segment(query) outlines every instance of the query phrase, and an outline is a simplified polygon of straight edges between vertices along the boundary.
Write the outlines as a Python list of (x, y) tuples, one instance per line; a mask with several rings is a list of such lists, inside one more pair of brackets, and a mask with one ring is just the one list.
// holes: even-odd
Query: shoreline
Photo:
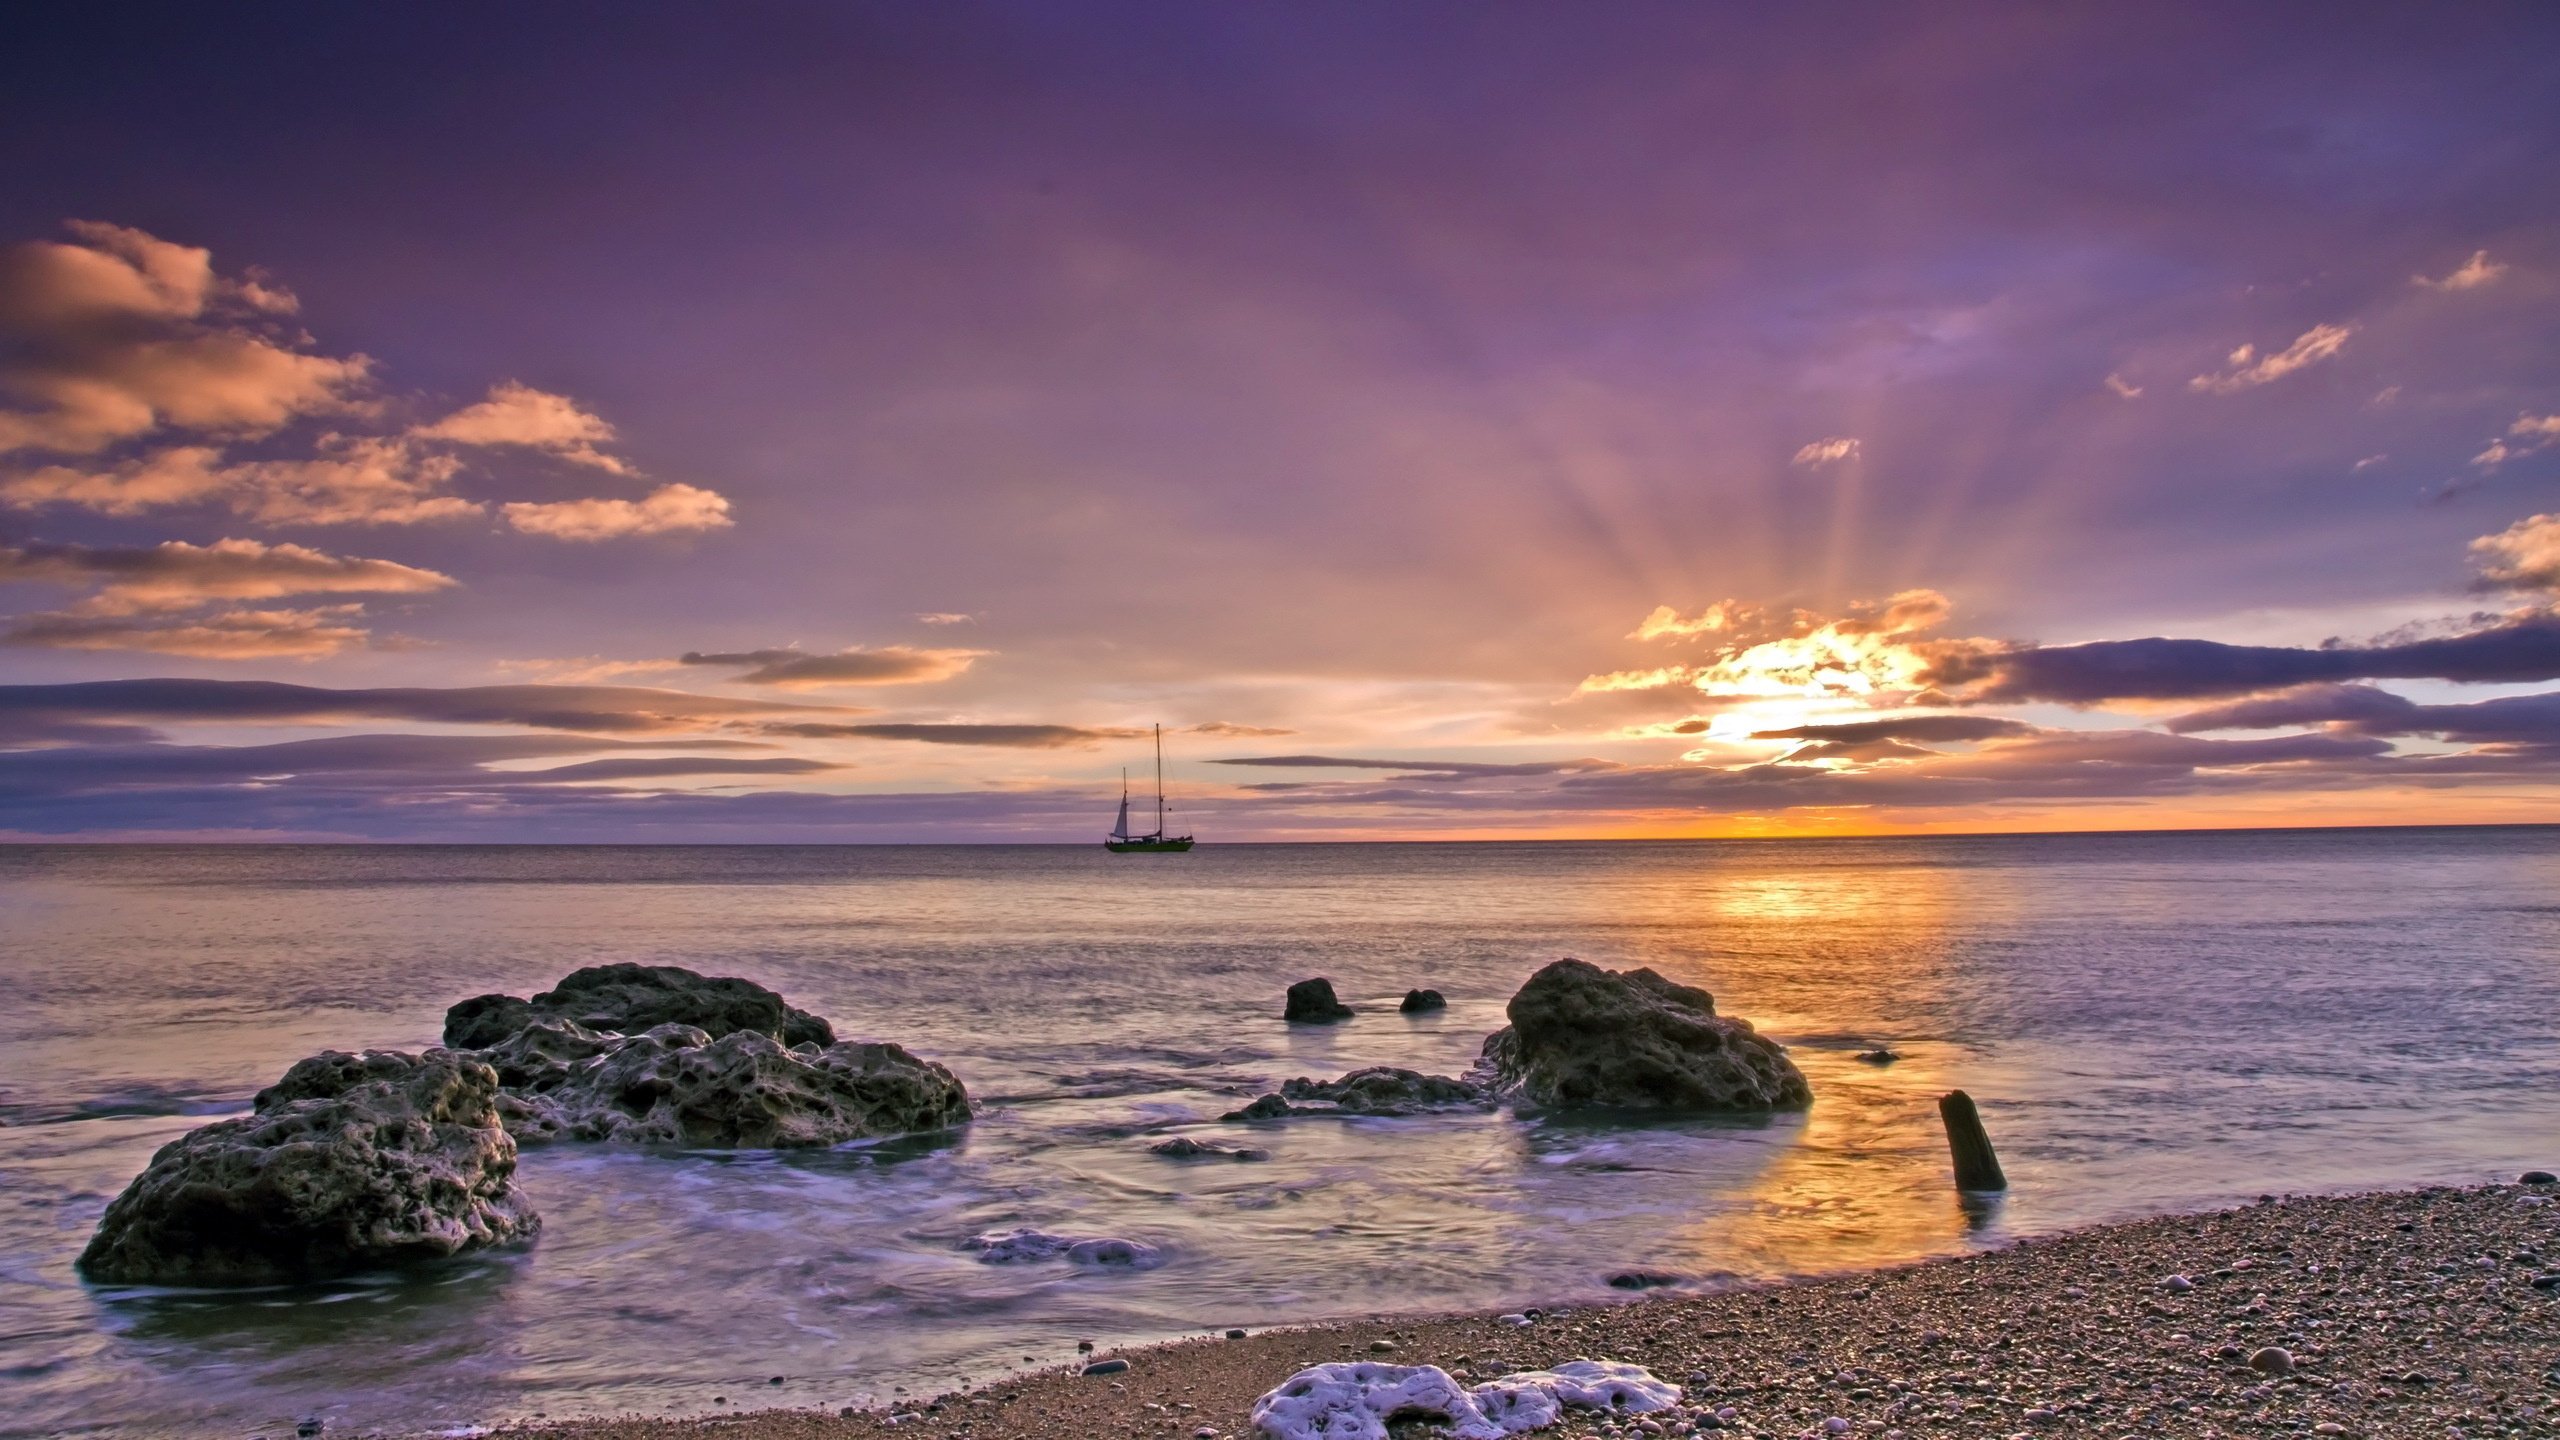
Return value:
[[(1618, 1304), (1546, 1312), (1524, 1327), (1489, 1313), (1369, 1317), (1096, 1353), (1129, 1367), (1104, 1377), (1057, 1369), (1016, 1375), (886, 1411), (750, 1410), (680, 1417), (622, 1416), (512, 1424), (492, 1434), (558, 1440), (667, 1440), (711, 1434), (753, 1440), (890, 1434), (992, 1440), (1117, 1436), (1230, 1440), (1258, 1434), (1247, 1419), (1253, 1400), (1306, 1366), (1343, 1359), (1444, 1367), (1466, 1384), (1582, 1357), (1639, 1364), (1688, 1390), (1680, 1408), (1647, 1418), (1665, 1434), (1834, 1434), (1927, 1436), (2098, 1435), (2560, 1435), (2560, 1185), (2519, 1183), (2261, 1199), (2256, 1205), (2098, 1225), (1987, 1251), (1869, 1271), (1711, 1292), (1668, 1291)], [(1545, 1435), (1655, 1434), (1574, 1412)]]

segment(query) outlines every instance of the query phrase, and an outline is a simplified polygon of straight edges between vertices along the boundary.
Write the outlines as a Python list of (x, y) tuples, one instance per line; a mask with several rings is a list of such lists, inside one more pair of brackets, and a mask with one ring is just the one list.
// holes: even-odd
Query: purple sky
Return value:
[(1092, 839), (1153, 722), (1167, 725), (1184, 820), (1207, 837), (1689, 834), (2559, 819), (2560, 445), (2560, 14), (2546, 6), (1074, 5), (49, 7), (22, 18), (0, 67), (0, 836), (514, 839)]

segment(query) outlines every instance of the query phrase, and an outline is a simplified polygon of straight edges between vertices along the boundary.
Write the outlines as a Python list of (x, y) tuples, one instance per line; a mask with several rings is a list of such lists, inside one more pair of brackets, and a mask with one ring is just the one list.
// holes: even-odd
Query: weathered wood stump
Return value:
[(1956, 1188), (1963, 1192), (2003, 1191), (2009, 1186), (1972, 1097), (1960, 1089), (1940, 1097), (1939, 1106), (1954, 1165)]

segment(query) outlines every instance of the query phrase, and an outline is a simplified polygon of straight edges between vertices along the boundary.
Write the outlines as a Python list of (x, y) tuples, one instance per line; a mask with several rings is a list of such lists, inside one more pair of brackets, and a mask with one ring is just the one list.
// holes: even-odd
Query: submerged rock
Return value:
[(1149, 1147), (1150, 1153), (1174, 1159), (1217, 1158), (1239, 1161), (1266, 1161), (1270, 1152), (1260, 1149), (1232, 1147), (1213, 1142), (1204, 1142), (1177, 1136), (1159, 1142)]
[(1545, 1371), (1519, 1372), (1467, 1388), (1437, 1366), (1402, 1366), (1363, 1362), (1330, 1362), (1302, 1370), (1257, 1400), (1251, 1413), (1254, 1426), (1272, 1440), (1388, 1440), (1390, 1424), (1437, 1423), (1457, 1440), (1496, 1440), (1554, 1425), (1567, 1408), (1598, 1410), (1613, 1415), (1635, 1415), (1670, 1409), (1680, 1403), (1683, 1391), (1638, 1366), (1578, 1359)]
[(768, 1034), (741, 1030), (716, 1038), (697, 1027), (669, 1023), (637, 1036), (605, 1036), (574, 1023), (548, 1023), (527, 1029), (487, 1053), (510, 1082), (501, 1103), (508, 1127), (528, 1142), (556, 1138), (725, 1147), (787, 1148), (820, 1146), (948, 1128), (972, 1118), (963, 1086), (948, 1070), (884, 1042), (841, 1042), (819, 1049), (786, 1048)]
[(513, 1181), (517, 1148), (498, 1120), (498, 1079), (489, 1065), (445, 1050), (414, 1055), (399, 1052), (327, 1053), (297, 1063), (278, 1084), (258, 1094), (254, 1114), (200, 1128), (159, 1149), (146, 1169), (110, 1204), (77, 1264), (84, 1275), (105, 1282), (192, 1285), (254, 1284), (313, 1279), (462, 1253), (531, 1237), (541, 1222)]
[(1152, 1269), (1163, 1263), (1162, 1252), (1152, 1245), (1116, 1237), (1074, 1238), (1026, 1228), (974, 1236), (963, 1242), (962, 1248), (976, 1251), (981, 1264), (1013, 1264), (1064, 1258), (1071, 1264), (1099, 1268)]
[(1318, 977), (1297, 982), (1288, 988), (1283, 1019), (1290, 1022), (1313, 1023), (1329, 1022), (1351, 1017), (1355, 1012), (1338, 1000), (1329, 979)]
[(1868, 1050), (1857, 1052), (1853, 1058), (1864, 1063), (1880, 1066), (1893, 1064), (1902, 1058), (1901, 1054), (1886, 1047), (1879, 1046)]
[(1809, 1085), (1781, 1046), (1757, 1034), (1747, 1020), (1717, 1016), (1707, 991), (1673, 982), (1648, 969), (1614, 973), (1575, 959), (1555, 961), (1532, 976), (1506, 1007), (1512, 1024), (1487, 1039), (1476, 1074), (1495, 1094), (1545, 1108), (1620, 1108), (1707, 1111), (1763, 1111), (1799, 1108), (1811, 1102)]
[(1443, 1010), (1447, 1004), (1445, 997), (1435, 989), (1418, 989), (1409, 989), (1399, 1006), (1400, 1012), (1409, 1014)]
[(1325, 1083), (1299, 1077), (1285, 1082), (1279, 1093), (1287, 1102), (1327, 1104), (1346, 1113), (1394, 1115), (1418, 1111), (1489, 1104), (1492, 1097), (1484, 1088), (1466, 1080), (1420, 1073), (1412, 1070), (1384, 1066), (1366, 1068)]
[(637, 1034), (668, 1024), (693, 1026), (718, 1039), (742, 1031), (764, 1034), (787, 1046), (808, 1043), (823, 1047), (833, 1044), (836, 1036), (826, 1020), (789, 1006), (778, 993), (738, 977), (707, 977), (683, 967), (620, 963), (581, 968), (529, 1000), (499, 993), (465, 999), (447, 1011), (444, 1042), (454, 1048), (487, 1049), (538, 1020), (566, 1020), (596, 1031)]

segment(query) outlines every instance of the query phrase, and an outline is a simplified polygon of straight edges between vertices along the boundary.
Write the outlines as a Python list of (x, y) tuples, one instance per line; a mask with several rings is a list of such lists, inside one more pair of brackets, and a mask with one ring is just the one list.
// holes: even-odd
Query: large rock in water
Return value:
[(517, 1148), (498, 1118), (498, 1080), (490, 1066), (447, 1051), (328, 1053), (297, 1063), (277, 1085), (259, 1094), (254, 1114), (200, 1128), (161, 1148), (144, 1171), (108, 1207), (78, 1264), (83, 1274), (104, 1282), (191, 1285), (253, 1284), (312, 1279), (463, 1253), (532, 1236), (540, 1217), (513, 1183)]
[(620, 963), (581, 968), (530, 1000), (498, 993), (466, 999), (447, 1010), (443, 1043), (454, 1048), (485, 1050), (539, 1020), (566, 1020), (596, 1031), (637, 1034), (668, 1024), (692, 1026), (717, 1039), (738, 1032), (760, 1033), (789, 1046), (807, 1043), (823, 1047), (834, 1044), (835, 1035), (825, 1019), (789, 1006), (778, 993), (741, 978), (708, 977), (681, 967)]
[(766, 1034), (746, 1029), (715, 1038), (696, 1026), (666, 1025), (629, 1037), (598, 1032), (572, 1022), (544, 1021), (481, 1053), (506, 1084), (499, 1102), (508, 1128), (526, 1143), (553, 1138), (728, 1147), (810, 1147), (948, 1128), (971, 1119), (971, 1105), (960, 1082), (944, 1067), (918, 1059), (894, 1044), (854, 1042), (786, 1048)]
[(1284, 1020), (1297, 1023), (1326, 1023), (1350, 1017), (1356, 1012), (1339, 1001), (1329, 979), (1318, 977), (1300, 981), (1288, 987), (1284, 1007)]
[(1757, 1034), (1747, 1020), (1717, 1016), (1709, 993), (1665, 979), (1648, 968), (1619, 973), (1568, 958), (1537, 971), (1507, 1005), (1511, 1025), (1487, 1038), (1477, 1072), (1498, 1094), (1544, 1108), (1616, 1108), (1706, 1111), (1766, 1111), (1804, 1107), (1812, 1099), (1808, 1083), (1781, 1046)]

